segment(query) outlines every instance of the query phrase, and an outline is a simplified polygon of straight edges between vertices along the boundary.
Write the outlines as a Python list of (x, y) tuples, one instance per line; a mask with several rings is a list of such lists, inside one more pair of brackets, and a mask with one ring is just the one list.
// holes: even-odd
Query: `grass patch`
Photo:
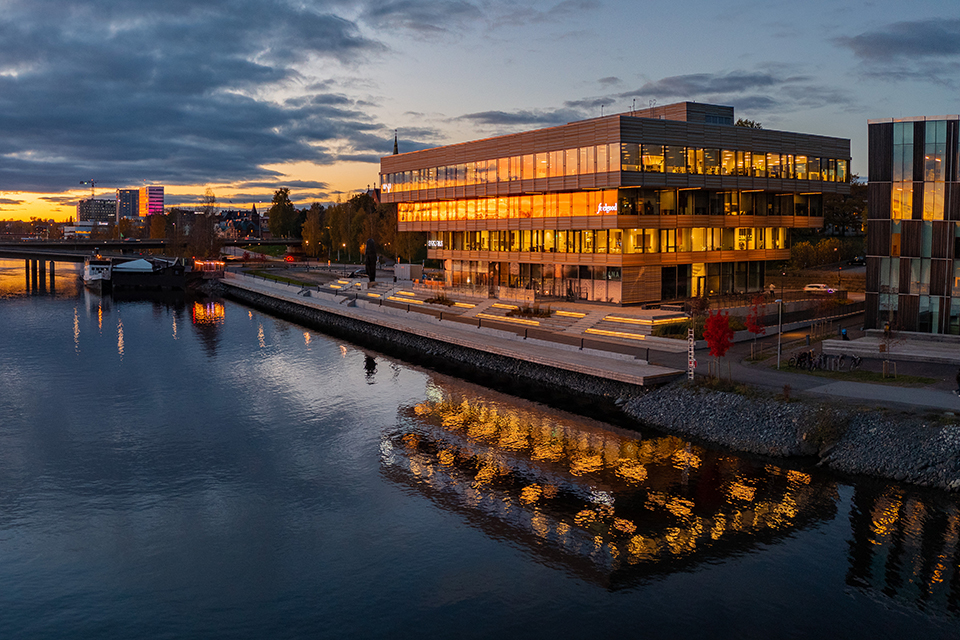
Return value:
[(544, 310), (537, 302), (532, 305), (526, 304), (516, 309), (511, 310), (506, 313), (507, 316), (516, 317), (526, 317), (549, 318), (553, 313), (550, 307), (548, 305)]
[(926, 386), (936, 383), (937, 379), (919, 376), (900, 375), (896, 378), (884, 378), (881, 372), (877, 372), (861, 370), (852, 371), (838, 371), (812, 370), (792, 368), (781, 362), (781, 371), (786, 371), (792, 373), (798, 373), (835, 380), (885, 384), (893, 386)]
[(813, 446), (820, 452), (824, 452), (841, 440), (849, 425), (847, 418), (838, 412), (828, 408), (821, 407), (814, 410), (807, 423), (802, 437), (807, 444)]
[(286, 245), (274, 245), (266, 244), (264, 245), (252, 245), (243, 249), (247, 251), (264, 254), (276, 257), (285, 256), (288, 250)]
[(302, 286), (313, 286), (314, 283), (312, 283), (286, 276), (278, 275), (268, 271), (260, 270), (251, 270), (243, 272), (249, 275), (260, 277), (277, 282)]
[(438, 295), (424, 300), (425, 303), (430, 304), (438, 304), (450, 307), (455, 305), (455, 301), (451, 300), (442, 294), (438, 294)]

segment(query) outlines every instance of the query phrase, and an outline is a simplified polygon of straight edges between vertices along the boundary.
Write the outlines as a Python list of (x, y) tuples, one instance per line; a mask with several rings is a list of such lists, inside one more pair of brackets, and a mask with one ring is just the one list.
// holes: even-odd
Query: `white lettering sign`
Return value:
[(602, 202), (598, 204), (597, 214), (610, 213), (616, 213), (618, 210), (618, 205), (615, 203), (611, 205), (606, 204)]
[(427, 244), (428, 247), (441, 248), (443, 247), (443, 241), (441, 240), (429, 240), (428, 239)]

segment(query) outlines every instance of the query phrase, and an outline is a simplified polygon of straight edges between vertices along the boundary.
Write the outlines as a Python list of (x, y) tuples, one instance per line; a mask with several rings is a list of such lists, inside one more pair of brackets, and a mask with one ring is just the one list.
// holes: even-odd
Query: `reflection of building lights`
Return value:
[(219, 302), (208, 302), (204, 304), (199, 302), (195, 302), (192, 309), (192, 319), (194, 324), (201, 325), (214, 325), (223, 323), (225, 319), (225, 308), (223, 304)]

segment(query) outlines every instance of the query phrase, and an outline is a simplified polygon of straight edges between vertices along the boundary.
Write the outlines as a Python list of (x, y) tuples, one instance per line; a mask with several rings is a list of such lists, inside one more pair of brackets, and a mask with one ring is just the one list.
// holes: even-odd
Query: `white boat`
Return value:
[(84, 262), (83, 278), (84, 286), (98, 293), (102, 293), (110, 288), (112, 271), (110, 259), (97, 255), (86, 258)]

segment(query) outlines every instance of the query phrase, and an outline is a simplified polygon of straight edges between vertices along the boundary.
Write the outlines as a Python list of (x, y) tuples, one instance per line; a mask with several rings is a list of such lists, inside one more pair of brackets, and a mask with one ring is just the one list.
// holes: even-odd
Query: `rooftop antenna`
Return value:
[(602, 103), (601, 108), (601, 117), (603, 117), (603, 112), (604, 106)]
[(398, 153), (398, 131), (399, 130), (395, 129), (395, 139), (394, 144), (393, 155), (397, 155)]
[(636, 107), (636, 99), (634, 96), (633, 100), (632, 107), (631, 113), (632, 111), (632, 115), (635, 115)]

